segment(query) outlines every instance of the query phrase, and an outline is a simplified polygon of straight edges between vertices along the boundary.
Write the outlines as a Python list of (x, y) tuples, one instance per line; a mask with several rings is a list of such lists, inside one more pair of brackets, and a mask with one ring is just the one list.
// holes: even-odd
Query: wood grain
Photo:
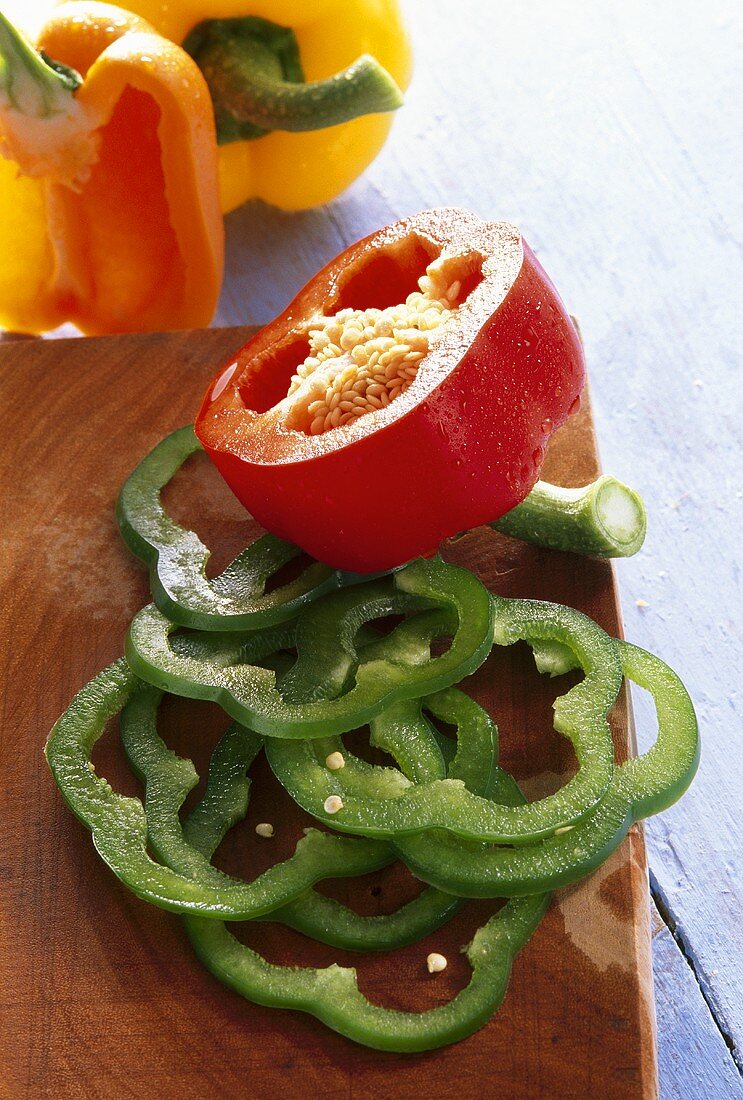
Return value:
[[(3, 627), (7, 645), (1, 770), (5, 809), (0, 858), (4, 878), (0, 994), (4, 1020), (0, 1078), (7, 1097), (277, 1097), (286, 1095), (414, 1098), (423, 1090), (434, 1098), (498, 1095), (531, 1098), (593, 1094), (624, 1100), (656, 1096), (654, 1016), (649, 947), (647, 874), (642, 833), (637, 827), (606, 866), (582, 885), (563, 892), (516, 963), (504, 1008), (481, 1033), (448, 1050), (406, 1059), (359, 1049), (308, 1017), (257, 1008), (218, 985), (194, 960), (177, 919), (129, 895), (96, 857), (88, 835), (63, 806), (40, 754), (46, 733), (75, 690), (120, 653), (130, 616), (148, 598), (144, 572), (121, 546), (112, 507), (123, 478), (162, 435), (191, 418), (212, 369), (243, 341), (240, 331), (229, 331), (13, 344), (0, 347), (1, 433), (4, 463)], [(554, 789), (574, 765), (567, 741), (549, 734), (551, 707), (558, 686), (537, 676), (525, 646), (499, 652), (468, 682), (468, 689), (490, 707), (501, 727), (502, 757), (533, 796)], [(447, 555), (471, 567), (498, 592), (556, 599), (584, 609), (611, 632), (620, 630), (610, 565), (539, 551), (482, 529), (449, 545)], [(467, 979), (458, 950), (494, 905), (475, 902), (443, 931), (390, 959), (363, 957), (358, 964), (361, 986), (373, 998), (396, 1007), (423, 1008), (449, 998)], [(259, 764), (247, 826), (228, 837), (219, 861), (229, 871), (251, 875), (291, 850), (303, 821)], [(204, 460), (195, 460), (168, 493), (168, 504), (206, 536), (234, 549), (254, 528)], [(164, 727), (169, 744), (193, 757), (200, 771), (225, 718), (213, 705), (174, 702), (165, 708)], [(568, 485), (595, 476), (597, 461), (589, 413), (586, 408), (555, 439), (546, 473)], [(268, 923), (245, 926), (239, 934), (276, 961), (321, 964), (352, 958)], [(388, 911), (415, 890), (409, 876), (398, 869), (339, 886), (335, 894), (366, 912)], [(124, 769), (113, 733), (94, 757), (98, 770), (128, 794), (138, 789)], [(612, 717), (619, 759), (626, 755), (631, 739), (626, 701), (620, 700)], [(422, 962), (433, 947), (450, 956), (450, 967), (435, 980), (428, 979)], [(251, 827), (260, 819), (277, 822), (275, 840), (260, 842)]]

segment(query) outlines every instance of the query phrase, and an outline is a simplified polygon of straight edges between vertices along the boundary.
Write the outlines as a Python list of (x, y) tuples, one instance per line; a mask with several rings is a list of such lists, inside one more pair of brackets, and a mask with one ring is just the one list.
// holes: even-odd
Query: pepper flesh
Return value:
[[(149, 836), (145, 812), (140, 800), (115, 793), (105, 779), (96, 775), (90, 759), (92, 748), (101, 735), (107, 721), (121, 711), (130, 755), (157, 791), (150, 790), (151, 815), (158, 814), (162, 827), (157, 834), (162, 842), (157, 856), (171, 856), (184, 851), (177, 814), (187, 794), (199, 780), (191, 762), (176, 756), (159, 740), (153, 726), (158, 694), (139, 682), (124, 661), (118, 661), (82, 688), (51, 731), (44, 751), (56, 782), (70, 809), (91, 831), (96, 850), (113, 872), (139, 897), (171, 912), (197, 912), (210, 917), (231, 920), (256, 918), (292, 900), (322, 878), (368, 873), (390, 863), (390, 849), (383, 843), (367, 840), (355, 841), (309, 830), (300, 840), (292, 858), (273, 866), (250, 883), (234, 879), (212, 866), (195, 850), (187, 852), (187, 863), (175, 868), (152, 859), (147, 850)], [(238, 761), (245, 770), (262, 746), (260, 737), (236, 726), (231, 735), (239, 743)]]
[[(398, 0), (314, 0), (310, 5), (299, 0), (196, 0), (174, 3), (160, 0), (125, 0), (124, 6), (149, 20), (161, 34), (180, 45), (196, 25), (210, 19), (222, 20), (251, 15), (294, 30), (306, 81), (323, 81), (364, 55), (372, 55), (403, 90), (408, 86), (413, 59)], [(391, 114), (374, 113), (320, 130), (296, 133), (275, 130), (255, 140), (239, 140), (219, 147), (220, 202), (225, 213), (252, 198), (258, 198), (286, 210), (299, 210), (326, 203), (348, 187), (378, 154), (388, 136), (392, 121)]]
[[(232, 490), (264, 527), (329, 565), (357, 572), (381, 571), (435, 550), (443, 538), (502, 516), (526, 497), (537, 479), (548, 438), (576, 406), (585, 374), (580, 339), (556, 292), (515, 227), (487, 222), (460, 210), (427, 211), (382, 230), (345, 251), (314, 278), (281, 316), (250, 341), (213, 380), (196, 420), (196, 433)], [(445, 263), (456, 293), (451, 316), (426, 338), (426, 350), (409, 385), (350, 422), (312, 435), (314, 371), (287, 395), (296, 368), (305, 369), (313, 333), (324, 318), (350, 310), (369, 310), (403, 302), (435, 263)]]
[[(556, 830), (574, 825), (592, 812), (605, 796), (614, 774), (614, 751), (607, 715), (621, 687), (621, 668), (614, 641), (585, 615), (561, 605), (495, 597), (495, 642), (504, 645), (523, 640), (557, 640), (570, 649), (585, 678), (555, 703), (554, 728), (572, 741), (580, 769), (556, 794), (522, 806), (498, 805), (461, 781), (456, 758), (447, 779), (412, 783), (398, 769), (373, 766), (345, 752), (346, 764), (342, 771), (332, 772), (323, 765), (328, 752), (343, 748), (342, 742), (327, 739), (297, 742), (268, 737), (265, 750), (275, 776), (304, 809), (335, 830), (389, 839), (440, 828), (472, 840), (524, 845), (554, 834)], [(474, 755), (468, 741), (496, 736), (491, 720), (473, 701), (453, 691), (425, 699), (425, 710), (457, 727), (463, 757)], [(420, 702), (402, 712), (391, 707), (371, 722), (372, 737), (376, 739), (389, 724), (393, 731), (401, 721), (413, 729), (426, 722)], [(342, 809), (330, 815), (325, 809), (328, 797), (340, 797)]]
[[(13, 144), (9, 148), (23, 158), (20, 165), (0, 159), (0, 246), (6, 258), (0, 273), (0, 326), (39, 333), (71, 320), (86, 334), (194, 327), (210, 322), (220, 290), (223, 260), (223, 227), (218, 200), (215, 134), (207, 88), (196, 65), (183, 50), (159, 35), (143, 20), (108, 4), (68, 3), (55, 10), (40, 31), (37, 47), (84, 78), (78, 88), (67, 95), (89, 126), (91, 152), (88, 164), (60, 138), (59, 156), (34, 178), (58, 117), (51, 113), (32, 118), (34, 141), (26, 142), (26, 155)], [(7, 126), (16, 109), (11, 102), (0, 110), (0, 132)]]
[[(493, 615), (488, 592), (472, 574), (439, 560), (415, 562), (392, 577), (336, 591), (304, 609), (296, 623), (248, 633), (174, 635), (175, 626), (150, 604), (133, 619), (125, 647), (130, 665), (147, 683), (182, 696), (216, 700), (232, 717), (264, 735), (310, 738), (348, 731), (367, 722), (395, 700), (416, 697), (445, 687), (479, 667), (492, 645)], [(359, 649), (359, 630), (370, 620), (414, 611), (421, 612), (399, 624), (390, 635)], [(269, 654), (296, 646), (296, 662), (278, 681), (276, 672), (259, 664)], [(437, 656), (431, 656), (431, 642), (444, 635), (453, 636), (449, 650)]]
[(693, 705), (679, 677), (659, 658), (627, 642), (615, 641), (624, 675), (651, 693), (658, 718), (658, 736), (651, 748), (639, 757), (631, 758), (617, 768), (604, 798), (589, 816), (570, 829), (535, 844), (514, 848), (475, 844), (442, 831), (399, 838), (393, 843), (402, 859), (418, 878), (464, 897), (511, 897), (556, 889), (581, 879), (599, 867), (623, 840), (633, 823), (658, 812), (673, 804), (690, 785), (699, 763), (699, 732)]
[[(355, 969), (335, 965), (322, 969), (278, 966), (271, 964), (232, 936), (224, 923), (189, 916), (183, 918), (186, 930), (198, 957), (217, 978), (254, 1003), (308, 1012), (350, 1039), (376, 1049), (406, 1052), (426, 1050), (456, 1042), (485, 1025), (504, 997), (513, 960), (538, 925), (549, 903), (549, 895), (544, 895), (513, 899), (478, 930), (465, 952), (473, 970), (469, 984), (447, 1004), (421, 1013), (395, 1011), (371, 1004), (358, 988)], [(209, 860), (231, 822), (209, 798), (208, 793), (187, 821), (184, 830), (185, 839)]]
[[(223, 833), (246, 814), (250, 786), (247, 769), (261, 742), (242, 727), (234, 725), (224, 734), (213, 752), (204, 797), (189, 819), (187, 840), (179, 818), (185, 787), (173, 781), (179, 769), (192, 781), (192, 768), (168, 750), (155, 728), (160, 693), (147, 689), (139, 693), (121, 715), (121, 741), (129, 764), (145, 785), (145, 807), (148, 843), (159, 859), (177, 872), (207, 885), (225, 886), (225, 876), (208, 862), (202, 853), (208, 837), (221, 842)], [(413, 942), (439, 927), (457, 911), (461, 901), (428, 886), (419, 896), (390, 915), (365, 917), (312, 889), (263, 917), (257, 912), (253, 919), (278, 921), (329, 944), (355, 950), (389, 950)], [(367, 865), (358, 862), (366, 857), (362, 841), (346, 852), (330, 838), (324, 838), (331, 867), (337, 868), (345, 853), (351, 856), (348, 862), (355, 872), (374, 869), (384, 863), (385, 849), (375, 842), (366, 845)], [(290, 893), (295, 870), (290, 859), (270, 869), (273, 880), (286, 879), (285, 892)], [(433, 764), (434, 774), (445, 774), (441, 759)], [(395, 857), (391, 849), (387, 849), (389, 863)]]

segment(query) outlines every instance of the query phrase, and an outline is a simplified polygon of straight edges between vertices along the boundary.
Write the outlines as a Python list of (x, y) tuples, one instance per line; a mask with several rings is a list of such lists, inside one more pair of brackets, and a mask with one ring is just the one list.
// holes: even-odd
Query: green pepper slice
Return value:
[[(496, 643), (508, 646), (521, 639), (539, 646), (557, 642), (568, 650), (586, 677), (555, 703), (555, 729), (572, 741), (579, 764), (578, 774), (553, 795), (529, 804), (512, 806), (494, 803), (450, 769), (449, 777), (425, 783), (410, 780), (396, 768), (379, 768), (346, 753), (346, 767), (333, 772), (324, 765), (329, 752), (345, 751), (341, 739), (291, 740), (269, 737), (266, 741), (266, 754), (277, 778), (305, 810), (336, 830), (389, 839), (440, 828), (473, 840), (525, 845), (585, 818), (606, 794), (615, 768), (611, 731), (606, 718), (621, 685), (621, 668), (614, 641), (584, 614), (560, 605), (528, 600), (510, 600), (494, 596)], [(378, 744), (388, 726), (407, 725), (406, 737), (393, 739), (399, 747), (424, 720), (421, 709), (457, 726), (463, 759), (477, 759), (466, 743), (477, 739), (492, 745), (496, 737), (490, 716), (465, 695), (452, 691), (388, 709), (371, 722), (372, 742)], [(327, 809), (332, 795), (340, 800), (340, 808)]]
[[(447, 1004), (421, 1013), (395, 1011), (371, 1004), (358, 989), (355, 969), (336, 965), (325, 968), (297, 968), (270, 964), (256, 952), (237, 941), (225, 924), (191, 916), (183, 917), (187, 933), (198, 957), (217, 978), (250, 1001), (272, 1007), (293, 1009), (307, 1012), (349, 1039), (375, 1049), (404, 1052), (424, 1051), (456, 1042), (482, 1027), (497, 1009), (505, 995), (513, 959), (537, 927), (549, 903), (549, 895), (512, 899), (478, 931), (465, 951), (474, 971), (468, 985)], [(229, 818), (222, 814), (219, 806), (230, 777), (222, 776), (219, 755), (215, 750), (206, 796), (185, 824), (184, 835), (209, 860), (229, 826)]]
[[(95, 846), (105, 863), (138, 896), (172, 912), (194, 912), (229, 920), (246, 919), (263, 915), (301, 895), (312, 884), (324, 878), (352, 876), (376, 870), (390, 862), (389, 846), (372, 840), (360, 842), (309, 829), (299, 842), (293, 856), (263, 873), (252, 882), (242, 882), (222, 873), (193, 851), (187, 874), (153, 860), (147, 852), (148, 832), (144, 808), (138, 799), (116, 794), (105, 779), (96, 775), (90, 755), (108, 720), (125, 708), (124, 720), (130, 753), (139, 730), (143, 756), (149, 751), (157, 760), (156, 773), (144, 777), (156, 784), (159, 812), (166, 820), (174, 806), (175, 815), (198, 778), (191, 762), (177, 757), (161, 743), (153, 745), (148, 726), (152, 711), (153, 690), (139, 681), (124, 661), (120, 659), (83, 687), (50, 732), (45, 751), (53, 775), (67, 805), (91, 832)], [(261, 747), (261, 739), (247, 730), (238, 730), (233, 736), (241, 742), (242, 766), (246, 769)]]
[(202, 450), (190, 424), (165, 437), (139, 464), (122, 487), (115, 510), (120, 531), (131, 552), (149, 566), (151, 588), (156, 606), (175, 624), (202, 630), (253, 630), (294, 618), (302, 606), (353, 578), (313, 561), (293, 580), (267, 594), (266, 587), (271, 577), (282, 567), (302, 553), (298, 548), (272, 535), (264, 535), (240, 553), (220, 575), (211, 580), (205, 574), (210, 551), (194, 532), (179, 525), (165, 511), (159, 494), (192, 453)]
[(617, 646), (624, 676), (651, 692), (658, 720), (658, 738), (649, 751), (622, 764), (615, 772), (608, 791), (591, 815), (571, 828), (532, 845), (515, 848), (478, 845), (441, 831), (397, 838), (393, 844), (403, 860), (418, 878), (463, 897), (510, 897), (550, 890), (575, 882), (600, 866), (626, 835), (633, 823), (671, 806), (691, 784), (699, 762), (699, 734), (693, 705), (680, 679), (660, 658), (621, 640)]
[[(390, 577), (334, 592), (303, 610), (296, 624), (297, 663), (277, 682), (277, 672), (252, 663), (276, 649), (279, 627), (248, 634), (211, 634), (175, 635), (175, 626), (151, 604), (132, 621), (126, 647), (127, 660), (138, 676), (157, 687), (183, 696), (215, 700), (236, 720), (263, 735), (310, 738), (345, 732), (369, 721), (396, 700), (421, 696), (446, 687), (474, 671), (484, 660), (492, 645), (494, 612), (488, 591), (470, 572), (436, 559), (415, 561)], [(423, 610), (424, 614), (402, 622), (388, 637), (364, 646), (359, 655), (356, 638), (361, 627), (372, 619)], [(438, 656), (431, 656), (431, 641), (443, 634), (453, 634), (449, 650)]]
[[(175, 871), (218, 888), (235, 881), (218, 870), (184, 836), (178, 813), (194, 779), (193, 765), (171, 753), (157, 732), (157, 712), (161, 694), (153, 689), (143, 689), (125, 706), (121, 719), (121, 741), (130, 766), (144, 784), (148, 844), (157, 857)], [(285, 906), (253, 919), (278, 921), (331, 945), (356, 950), (389, 950), (415, 941), (442, 925), (461, 907), (461, 901), (428, 886), (419, 896), (389, 916), (366, 917), (310, 889)], [(223, 736), (214, 751), (205, 797), (191, 820), (190, 832), (196, 836), (205, 817), (223, 833), (246, 814), (250, 784), (246, 769), (261, 747), (260, 738), (235, 724)], [(380, 866), (381, 846), (369, 841), (369, 871)], [(428, 754), (428, 768), (443, 774), (443, 761), (434, 754)], [(388, 847), (385, 863), (394, 861), (394, 852)], [(177, 774), (183, 775), (183, 783), (174, 781)], [(419, 767), (423, 768), (425, 756), (422, 752)]]
[(549, 894), (512, 899), (479, 930), (464, 951), (474, 971), (468, 985), (447, 1004), (421, 1013), (396, 1011), (371, 1004), (358, 988), (355, 969), (334, 965), (324, 968), (296, 968), (271, 964), (235, 938), (224, 923), (191, 916), (183, 918), (190, 941), (199, 959), (220, 981), (250, 1001), (271, 1007), (299, 1010), (315, 1016), (333, 1030), (362, 1045), (385, 1051), (418, 1052), (452, 1044), (474, 1033), (487, 1023), (505, 996), (513, 960), (540, 923), (549, 902)]
[[(517, 805), (526, 801), (514, 780), (497, 766), (498, 747), (497, 728), (484, 710), (456, 688), (450, 688), (422, 701), (444, 721), (453, 725), (464, 709), (472, 720), (472, 733), (455, 742), (441, 734), (421, 717), (421, 701), (409, 700), (395, 704), (371, 724), (370, 743), (394, 756), (406, 779), (419, 784), (446, 777), (464, 782), (473, 793), (485, 795), (506, 805)], [(449, 919), (463, 902), (449, 894), (453, 909), (446, 908), (446, 894), (429, 888), (407, 905), (385, 918), (360, 917), (313, 890), (274, 913), (268, 919), (279, 920), (308, 935), (340, 947), (373, 950), (388, 950), (414, 942)]]
[(425, 887), (419, 895), (390, 914), (365, 917), (339, 902), (312, 889), (290, 903), (260, 919), (278, 922), (320, 942), (346, 950), (383, 952), (397, 949), (417, 942), (449, 921), (462, 908), (463, 900), (431, 887)]

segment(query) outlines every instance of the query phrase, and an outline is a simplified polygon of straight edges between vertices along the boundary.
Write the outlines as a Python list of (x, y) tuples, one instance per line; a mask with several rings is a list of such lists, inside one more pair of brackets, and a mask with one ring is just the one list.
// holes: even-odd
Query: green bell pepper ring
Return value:
[[(279, 922), (321, 942), (344, 949), (383, 951), (403, 947), (424, 937), (450, 919), (461, 907), (462, 901), (428, 886), (420, 895), (390, 915), (364, 916), (311, 888), (295, 900), (259, 919)], [(192, 813), (186, 830), (191, 842), (202, 850), (216, 849), (229, 828), (246, 813), (249, 784), (244, 768), (232, 766), (233, 746), (225, 734), (213, 751), (204, 799)]]
[[(570, 650), (586, 677), (555, 703), (555, 729), (572, 740), (579, 765), (578, 773), (555, 794), (521, 807), (495, 804), (456, 775), (456, 766), (447, 777), (426, 783), (412, 782), (396, 768), (379, 768), (349, 754), (344, 768), (332, 772), (323, 763), (330, 752), (345, 750), (339, 739), (300, 741), (267, 737), (266, 754), (277, 778), (304, 809), (335, 830), (397, 840), (400, 836), (444, 828), (459, 836), (481, 841), (524, 844), (552, 835), (555, 830), (575, 823), (590, 813), (607, 791), (614, 771), (614, 748), (606, 716), (621, 686), (622, 672), (614, 641), (585, 615), (561, 605), (521, 600), (508, 600), (495, 596), (495, 640), (507, 646), (517, 641), (558, 642)], [(486, 740), (488, 757), (493, 758), (494, 727), (488, 715), (461, 693), (450, 692), (415, 703), (390, 708), (372, 721), (372, 743), (378, 743), (386, 726), (407, 722), (409, 729), (422, 721), (421, 708), (457, 726), (464, 760), (477, 755), (466, 749), (466, 740)], [(340, 798), (340, 809), (327, 810), (329, 797)]]
[[(409, 700), (394, 704), (370, 725), (370, 743), (392, 755), (409, 782), (424, 783), (448, 777), (465, 782), (471, 791), (515, 806), (525, 801), (516, 783), (497, 767), (498, 744), (496, 727), (485, 711), (460, 691), (451, 687), (423, 701), (444, 721), (453, 724), (466, 713), (473, 730), (456, 742), (440, 734), (422, 717), (420, 700)], [(453, 915), (441, 902), (447, 895), (437, 891), (433, 894), (425, 891), (410, 903), (385, 919), (356, 917), (357, 925), (342, 937), (337, 933), (347, 919), (347, 913), (334, 913), (337, 903), (311, 890), (301, 898), (271, 915), (270, 919), (279, 919), (304, 933), (342, 947), (385, 950), (413, 942), (427, 932), (414, 933), (419, 929), (430, 931)], [(332, 938), (321, 934), (336, 915)], [(450, 895), (450, 900), (458, 909), (462, 902)], [(345, 768), (351, 758), (344, 753)], [(266, 744), (276, 744), (275, 739), (267, 739)]]
[[(176, 757), (158, 735), (156, 717), (161, 694), (152, 688), (141, 690), (124, 708), (121, 719), (121, 742), (131, 767), (146, 787), (145, 806), (148, 844), (159, 860), (177, 872), (218, 888), (236, 881), (215, 868), (198, 848), (186, 842), (178, 815), (186, 794), (193, 787), (195, 774), (189, 761)], [(330, 945), (360, 950), (387, 950), (411, 943), (439, 927), (459, 909), (461, 902), (428, 886), (416, 899), (389, 916), (365, 917), (310, 889), (285, 906), (255, 918), (281, 922)], [(223, 736), (214, 751), (205, 795), (191, 819), (190, 834), (199, 835), (199, 829), (210, 828), (209, 836), (220, 837), (247, 812), (250, 783), (246, 770), (262, 745), (260, 737), (235, 724)], [(370, 840), (367, 865), (361, 868), (364, 841), (356, 841), (355, 859), (356, 873), (374, 870), (395, 859), (393, 853)], [(271, 869), (280, 872), (287, 862)], [(183, 782), (174, 781), (180, 774)]]
[[(470, 572), (435, 559), (415, 561), (393, 576), (332, 593), (301, 611), (296, 630), (297, 663), (277, 684), (277, 672), (249, 663), (251, 652), (268, 653), (261, 631), (248, 635), (183, 635), (170, 639), (176, 627), (151, 605), (134, 617), (125, 648), (130, 665), (141, 678), (162, 689), (188, 697), (212, 699), (239, 722), (264, 735), (309, 738), (346, 732), (372, 719), (395, 700), (423, 695), (447, 686), (475, 670), (486, 657), (492, 645), (493, 609), (488, 592)], [(373, 619), (422, 609), (436, 612), (402, 622), (389, 637), (364, 647), (359, 655), (355, 639), (361, 625)], [(449, 650), (438, 656), (431, 656), (430, 643), (442, 633), (454, 633)]]
[[(197, 955), (214, 976), (250, 1001), (272, 1007), (296, 1009), (310, 1014), (349, 1039), (375, 1049), (405, 1052), (423, 1051), (456, 1042), (482, 1027), (497, 1009), (505, 994), (513, 959), (537, 927), (549, 901), (548, 895), (511, 900), (478, 931), (465, 951), (474, 971), (468, 986), (447, 1004), (421, 1013), (393, 1011), (371, 1004), (358, 989), (355, 969), (333, 965), (323, 969), (286, 967), (270, 964), (258, 954), (235, 939), (224, 924), (190, 916), (184, 917), (185, 928)], [(196, 808), (183, 829), (186, 837), (209, 860), (223, 836), (225, 822), (208, 802), (209, 786), (203, 803)], [(218, 792), (225, 788), (216, 768), (210, 769), (210, 783)]]
[(364, 916), (313, 889), (262, 919), (278, 922), (320, 942), (346, 950), (369, 951), (390, 951), (415, 943), (448, 922), (462, 908), (463, 900), (431, 887), (426, 887), (418, 896), (390, 914), (374, 916)]
[[(387, 845), (369, 840), (360, 843), (310, 829), (301, 839), (292, 858), (267, 870), (252, 882), (241, 882), (223, 874), (193, 853), (194, 864), (186, 874), (154, 861), (147, 852), (148, 832), (144, 808), (139, 800), (115, 793), (105, 779), (97, 775), (89, 757), (108, 720), (125, 708), (124, 720), (130, 741), (134, 738), (133, 726), (146, 724), (153, 696), (152, 689), (140, 683), (122, 659), (98, 675), (80, 691), (50, 733), (45, 753), (56, 782), (69, 808), (90, 829), (96, 849), (117, 877), (140, 898), (175, 912), (195, 912), (228, 920), (247, 919), (265, 914), (294, 899), (322, 878), (351, 876), (367, 873), (386, 865), (391, 860)], [(168, 804), (177, 810), (198, 779), (191, 762), (177, 757), (161, 744), (157, 774), (158, 797), (167, 818)], [(260, 738), (246, 731), (240, 731), (246, 768), (261, 746)]]
[(626, 835), (633, 823), (671, 806), (691, 784), (699, 761), (699, 733), (693, 705), (679, 677), (659, 658), (623, 641), (616, 642), (624, 675), (652, 693), (658, 718), (658, 735), (655, 744), (645, 754), (629, 760), (617, 768), (607, 793), (591, 815), (571, 828), (532, 845), (515, 848), (477, 845), (441, 831), (395, 839), (394, 846), (403, 860), (418, 878), (463, 897), (508, 897), (550, 890), (575, 882), (600, 866)]
[(116, 511), (121, 534), (132, 553), (149, 566), (151, 590), (157, 607), (176, 624), (202, 630), (253, 630), (293, 618), (303, 605), (343, 583), (347, 576), (313, 561), (297, 578), (266, 594), (267, 581), (282, 567), (302, 552), (297, 548), (272, 535), (264, 535), (240, 553), (216, 579), (208, 579), (205, 571), (210, 552), (196, 534), (176, 523), (164, 510), (159, 494), (190, 455), (202, 449), (189, 425), (164, 438), (140, 463), (121, 488)]
[[(463, 707), (478, 712), (475, 727), (480, 736), (463, 737), (460, 742), (451, 741), (420, 718), (420, 702), (412, 700), (395, 704), (371, 725), (371, 743), (391, 754), (410, 781), (423, 783), (449, 775), (466, 783), (471, 790), (508, 805), (519, 805), (525, 800), (515, 781), (497, 766), (497, 730), (489, 716), (462, 692), (452, 688), (432, 696), (438, 717), (452, 725)], [(429, 888), (406, 906), (384, 918), (360, 917), (314, 890), (270, 915), (268, 919), (279, 920), (312, 937), (348, 949), (388, 950), (414, 942), (449, 919), (462, 904), (460, 899), (450, 896), (451, 910), (443, 903), (447, 895)]]
[(315, 1016), (333, 1030), (362, 1045), (385, 1051), (418, 1052), (448, 1045), (469, 1036), (487, 1023), (504, 998), (514, 958), (536, 929), (549, 903), (549, 895), (512, 899), (479, 930), (464, 951), (474, 971), (468, 985), (447, 1004), (420, 1013), (395, 1011), (371, 1004), (358, 989), (355, 969), (334, 965), (324, 968), (296, 968), (271, 964), (235, 938), (223, 923), (196, 917), (183, 917), (187, 932), (197, 956), (216, 978), (250, 1001), (271, 1007), (299, 1010)]

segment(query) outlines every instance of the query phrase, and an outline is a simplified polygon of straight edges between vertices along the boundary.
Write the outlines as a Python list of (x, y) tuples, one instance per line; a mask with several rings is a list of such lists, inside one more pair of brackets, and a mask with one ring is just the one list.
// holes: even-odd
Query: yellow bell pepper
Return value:
[[(355, 62), (364, 57), (367, 86), (377, 78), (376, 96), (365, 109), (362, 95), (354, 118), (328, 127), (327, 120), (318, 123), (326, 128), (291, 132), (283, 128), (265, 127), (272, 130), (255, 140), (231, 140), (219, 149), (220, 188), (222, 211), (228, 212), (254, 196), (286, 210), (302, 209), (327, 202), (346, 188), (380, 152), (393, 120), (389, 112), (401, 103), (400, 89), (406, 89), (411, 75), (411, 52), (397, 0), (186, 0), (122, 0), (124, 6), (149, 20), (162, 35), (189, 48), (191, 31), (205, 21), (236, 20), (245, 16), (267, 21), (277, 29), (292, 28), (305, 81), (326, 82), (342, 70), (337, 86), (350, 74), (361, 76)], [(309, 99), (322, 85), (306, 86)]]
[(42, 332), (71, 320), (86, 334), (201, 326), (210, 322), (219, 295), (223, 266), (223, 226), (218, 197), (217, 152), (212, 106), (204, 78), (191, 57), (138, 16), (104, 3), (72, 2), (55, 9), (38, 36), (38, 52), (0, 16), (0, 152), (0, 208), (0, 326), (21, 331)]

